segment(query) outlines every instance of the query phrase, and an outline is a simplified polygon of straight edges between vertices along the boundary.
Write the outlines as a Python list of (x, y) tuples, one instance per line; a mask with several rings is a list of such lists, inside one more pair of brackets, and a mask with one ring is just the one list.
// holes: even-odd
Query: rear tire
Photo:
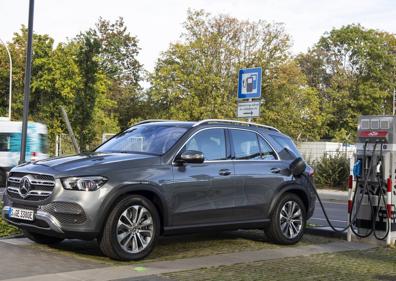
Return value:
[(296, 195), (291, 193), (287, 193), (282, 195), (277, 204), (271, 215), (271, 224), (265, 228), (265, 232), (268, 238), (274, 243), (287, 245), (294, 244), (300, 241), (303, 236), (305, 230), (306, 220), (306, 212), (305, 207), (301, 199)]
[(64, 240), (63, 238), (48, 236), (24, 230), (24, 235), (29, 239), (37, 243), (41, 244), (50, 245), (59, 243), (63, 241)]
[(135, 195), (131, 195), (119, 202), (110, 213), (103, 230), (102, 234), (98, 238), (98, 242), (101, 250), (104, 254), (112, 259), (124, 261), (139, 260), (144, 258), (150, 254), (155, 245), (160, 233), (160, 219), (156, 208), (153, 203), (143, 196)]

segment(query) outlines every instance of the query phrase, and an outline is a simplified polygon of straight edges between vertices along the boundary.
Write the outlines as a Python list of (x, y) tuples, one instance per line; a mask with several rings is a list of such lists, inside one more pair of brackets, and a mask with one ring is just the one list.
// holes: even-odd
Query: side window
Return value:
[(287, 137), (270, 134), (269, 136), (277, 143), (280, 148), (278, 151), (279, 156), (283, 159), (288, 160), (292, 160), (296, 158), (297, 157), (302, 157), (300, 153), (291, 139)]
[(233, 141), (235, 155), (235, 159), (240, 160), (261, 159), (260, 155), (260, 150), (256, 133), (247, 131), (239, 130), (231, 130), (231, 133)]
[(260, 145), (261, 155), (261, 159), (268, 160), (276, 160), (276, 155), (275, 153), (266, 141), (260, 136), (258, 136), (259, 141)]
[(193, 136), (185, 146), (184, 150), (195, 150), (200, 151), (204, 154), (205, 160), (226, 160), (226, 153), (225, 134), (224, 129), (208, 129), (197, 133), (194, 137)]

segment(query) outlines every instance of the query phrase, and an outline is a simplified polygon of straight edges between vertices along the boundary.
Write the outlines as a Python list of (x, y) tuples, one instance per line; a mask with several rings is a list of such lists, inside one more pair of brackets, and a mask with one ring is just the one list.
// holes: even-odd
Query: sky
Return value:
[[(183, 29), (183, 25), (188, 9), (203, 9), (212, 14), (227, 14), (243, 20), (261, 20), (284, 23), (286, 31), (291, 35), (293, 44), (291, 51), (294, 55), (303, 52), (314, 45), (324, 32), (352, 23), (359, 23), (368, 28), (379, 29), (396, 34), (396, 0), (250, 0), (140, 0), (35, 0), (34, 31), (41, 34), (45, 33), (54, 38), (56, 42), (63, 42), (79, 33), (94, 26), (99, 17), (113, 21), (122, 15), (131, 34), (137, 36), (141, 50), (139, 56), (140, 61), (148, 71), (153, 70), (155, 63), (161, 52), (166, 50), (170, 43), (177, 41)], [(4, 41), (11, 41), (14, 32), (17, 32), (22, 24), (28, 25), (28, 0), (0, 0), (0, 38)]]

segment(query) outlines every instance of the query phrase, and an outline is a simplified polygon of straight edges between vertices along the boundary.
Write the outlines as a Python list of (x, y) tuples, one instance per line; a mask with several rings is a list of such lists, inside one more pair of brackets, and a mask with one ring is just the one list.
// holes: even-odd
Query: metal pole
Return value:
[(393, 115), (395, 115), (396, 107), (395, 109), (396, 103), (396, 89), (394, 89), (393, 94)]
[[(249, 117), (248, 120), (249, 123), (252, 122), (252, 117)], [(247, 100), (250, 102), (252, 102), (252, 99)]]
[(76, 139), (72, 128), (66, 112), (64, 108), (62, 106), (60, 107), (61, 111), (64, 121), (66, 124), (67, 129), (70, 137), (72, 141), (76, 154), (80, 154), (80, 149), (79, 147)]
[(8, 54), (10, 66), (9, 75), (9, 105), (8, 114), (8, 118), (11, 122), (11, 115), (12, 97), (12, 71), (13, 67), (11, 54), (9, 50), (7, 45), (0, 39), (0, 42), (4, 45), (6, 50)]
[(56, 135), (55, 144), (55, 155), (56, 157), (59, 156), (59, 135)]
[(33, 27), (34, 5), (34, 0), (30, 0), (29, 5), (28, 33), (28, 38), (26, 54), (26, 66), (25, 70), (24, 93), (24, 106), (23, 111), (22, 132), (21, 147), (19, 165), (25, 162), (26, 151), (28, 119), (29, 109), (30, 86), (31, 76), (32, 52)]

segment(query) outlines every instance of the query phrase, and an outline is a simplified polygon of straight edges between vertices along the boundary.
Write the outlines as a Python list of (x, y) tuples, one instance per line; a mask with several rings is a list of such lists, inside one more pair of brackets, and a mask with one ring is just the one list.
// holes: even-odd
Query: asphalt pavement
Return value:
[[(337, 201), (324, 201), (322, 200), (327, 214), (334, 227), (340, 228), (344, 228), (348, 223), (347, 218), (348, 218), (347, 209), (347, 202)], [(312, 217), (309, 221), (309, 224), (316, 226), (329, 226), (326, 220), (323, 212), (319, 202), (316, 202), (315, 212)]]

